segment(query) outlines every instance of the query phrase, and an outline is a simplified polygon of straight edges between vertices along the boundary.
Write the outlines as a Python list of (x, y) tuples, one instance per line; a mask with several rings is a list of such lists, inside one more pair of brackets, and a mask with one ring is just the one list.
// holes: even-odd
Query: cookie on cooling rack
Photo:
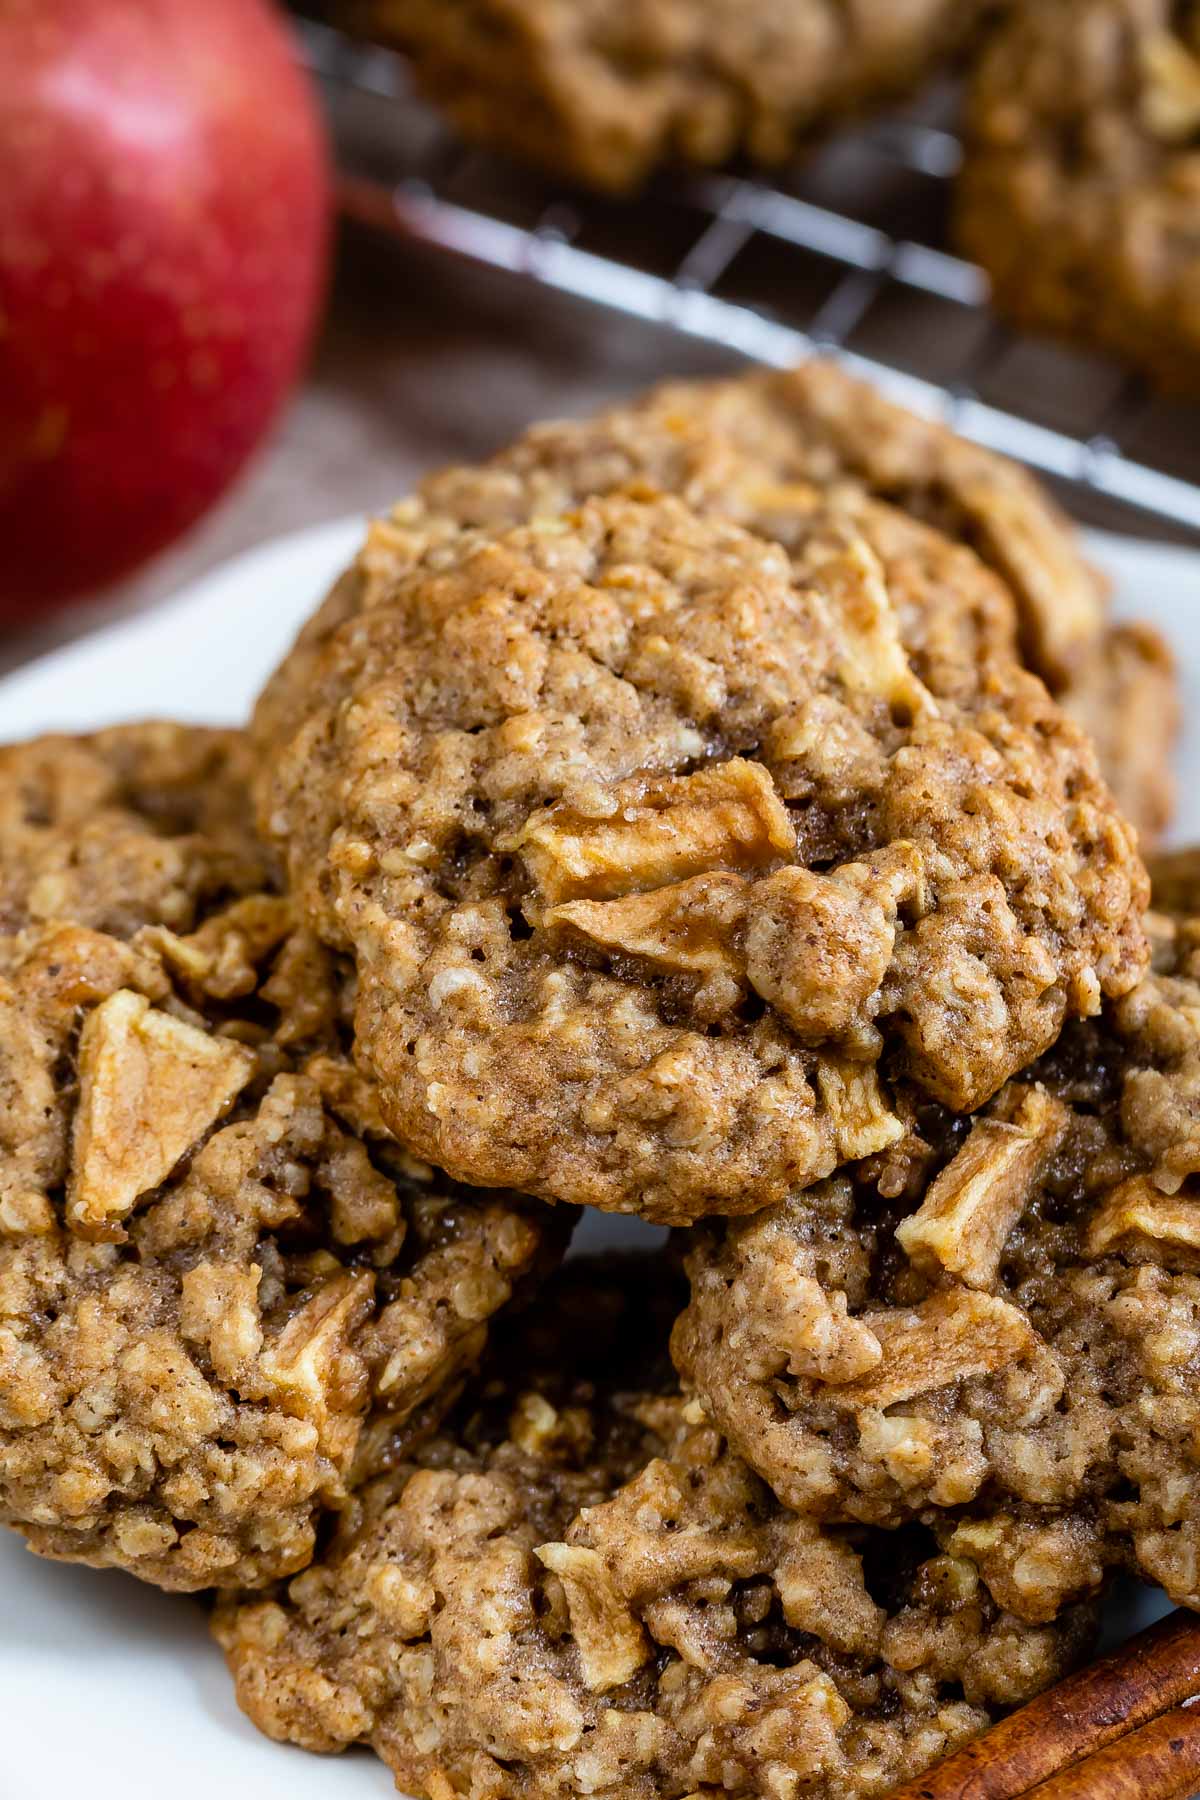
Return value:
[(984, 0), (906, 0), (794, 0), (785, 8), (769, 0), (582, 0), (550, 8), (530, 0), (349, 0), (340, 10), (354, 23), (411, 54), (419, 82), (468, 138), (603, 191), (637, 187), (660, 162), (719, 165), (740, 152), (763, 165), (783, 163), (818, 132), (916, 88), (963, 44), (985, 10)]
[(944, 589), (912, 565), (895, 584), (856, 524), (831, 503), (794, 553), (673, 499), (622, 494), (506, 530), (452, 528), (417, 502), (394, 521), (395, 560), (374, 570), (369, 549), (340, 624), (303, 643), (266, 702), (263, 817), (319, 930), (357, 960), (357, 1048), (379, 1081), (383, 1112), (404, 1143), (457, 1176), (670, 1222), (758, 1208), (902, 1136), (892, 1085), (901, 1076), (957, 1110), (974, 1108), (1051, 1043), (1066, 1020), (1131, 987), (1143, 966), (1144, 873), (1087, 744), (1035, 679), (1007, 657), (985, 655), (923, 680), (906, 648), (900, 609), (933, 615)]
[(1200, 5), (1184, 0), (1043, 0), (1039, 5), (1013, 9), (983, 54), (970, 102), (968, 150), (956, 207), (962, 247), (988, 270), (998, 307), (1024, 327), (1050, 330), (1116, 353), (1168, 388), (1200, 393)]
[(918, 1108), (910, 1141), (891, 1154), (744, 1222), (696, 1230), (687, 1259), (693, 1296), (673, 1335), (677, 1365), (717, 1425), (789, 1506), (821, 1516), (888, 1524), (945, 1516), (938, 1533), (951, 1554), (974, 1560), (999, 1602), (1029, 1620), (1053, 1618), (1064, 1601), (1095, 1588), (1113, 1562), (1130, 1564), (1182, 1603), (1200, 1609), (1200, 1414), (1195, 1375), (1200, 1352), (1200, 1203), (1192, 1193), (1200, 1162), (1200, 923), (1157, 921), (1156, 969), (1102, 1021), (1073, 1026), (1044, 1061), (1008, 1086), (988, 1110), (967, 1122)]
[(373, 591), (402, 574), (429, 534), (473, 526), (501, 527), (564, 511), (594, 495), (656, 491), (677, 494), (697, 511), (730, 520), (789, 549), (802, 568), (812, 538), (827, 529), (831, 493), (883, 562), (907, 647), (922, 678), (942, 692), (984, 655), (1019, 653), (1092, 736), (1121, 808), (1149, 845), (1169, 822), (1173, 801), (1171, 763), (1178, 718), (1175, 671), (1168, 649), (1152, 628), (1111, 623), (1104, 585), (1082, 556), (1071, 525), (1027, 471), (892, 403), (827, 360), (813, 360), (789, 372), (757, 371), (728, 380), (669, 384), (592, 420), (536, 426), (485, 465), (444, 470), (376, 527), (358, 567), (333, 591), (260, 703), (257, 728), (265, 741), (282, 739), (306, 707), (323, 639)]
[(380, 1122), (370, 1089), (345, 1058), (346, 978), (280, 896), (249, 827), (245, 743), (235, 734), (159, 725), (0, 749), (0, 1516), (44, 1555), (124, 1568), (168, 1588), (265, 1582), (303, 1566), (313, 1553), (315, 1516), (418, 1424), (432, 1425), (481, 1351), (489, 1319), (563, 1232), (533, 1205), (505, 1195), (460, 1190), (402, 1154)]
[(405, 1790), (464, 1800), (558, 1800), (569, 1792), (629, 1798), (714, 1791), (763, 1800), (799, 1789), (821, 1800), (879, 1793), (984, 1728), (993, 1715), (1052, 1682), (1088, 1646), (1090, 1611), (1070, 1608), (1051, 1627), (1022, 1624), (996, 1607), (969, 1562), (942, 1555), (928, 1533), (837, 1532), (784, 1511), (714, 1432), (653, 1378), (665, 1344), (648, 1319), (673, 1277), (664, 1262), (611, 1271), (570, 1264), (548, 1291), (552, 1322), (539, 1321), (539, 1342), (509, 1345), (475, 1399), (417, 1457), (356, 1496), (319, 1561), (274, 1597), (224, 1600), (215, 1619), (244, 1710), (269, 1735), (324, 1752), (369, 1742)]

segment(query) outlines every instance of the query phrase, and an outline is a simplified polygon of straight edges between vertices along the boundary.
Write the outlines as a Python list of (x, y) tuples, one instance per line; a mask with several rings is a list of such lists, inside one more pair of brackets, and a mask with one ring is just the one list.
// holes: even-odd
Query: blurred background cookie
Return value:
[(1015, 8), (983, 53), (969, 99), (967, 154), (958, 193), (958, 234), (964, 250), (987, 270), (998, 308), (1022, 326), (1053, 331), (1111, 350), (1169, 389), (1200, 393), (1200, 7), (1161, 0), (1040, 0), (1040, 4)]
[(986, 0), (795, 0), (784, 8), (769, 0), (578, 0), (548, 5), (532, 0), (354, 0), (328, 10), (410, 53), (422, 85), (467, 137), (606, 191), (630, 190), (664, 161), (719, 165), (741, 151), (753, 162), (778, 165), (793, 156), (802, 143), (841, 120), (914, 90), (962, 46), (987, 10)]

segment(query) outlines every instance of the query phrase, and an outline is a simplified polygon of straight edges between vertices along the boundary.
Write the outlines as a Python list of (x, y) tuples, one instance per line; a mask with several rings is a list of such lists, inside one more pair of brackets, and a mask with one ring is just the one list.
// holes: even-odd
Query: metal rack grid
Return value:
[(1021, 459), (1061, 484), (1073, 509), (1103, 521), (1152, 527), (1189, 542), (1200, 538), (1200, 412), (1153, 397), (1139, 379), (1108, 361), (1016, 335), (988, 311), (986, 276), (942, 247), (950, 186), (961, 156), (942, 95), (915, 110), (845, 135), (775, 186), (743, 173), (664, 176), (635, 202), (605, 202), (465, 147), (415, 95), (403, 59), (306, 19), (300, 22), (304, 51), (322, 83), (335, 127), (341, 207), (352, 218), (774, 365), (787, 366), (816, 351), (835, 355), (906, 404), (943, 417), (968, 438)]

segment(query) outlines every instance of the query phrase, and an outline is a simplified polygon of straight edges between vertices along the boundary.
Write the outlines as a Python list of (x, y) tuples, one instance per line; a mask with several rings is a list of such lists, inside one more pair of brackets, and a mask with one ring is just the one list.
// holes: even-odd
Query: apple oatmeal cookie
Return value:
[(1169, 824), (1174, 800), (1170, 763), (1179, 713), (1173, 659), (1153, 628), (1110, 621), (1104, 583), (1084, 559), (1071, 524), (1026, 470), (893, 403), (823, 358), (787, 371), (758, 370), (722, 381), (674, 382), (590, 420), (537, 426), (482, 466), (453, 467), (429, 478), (416, 496), (374, 527), (362, 558), (319, 610), (260, 704), (257, 732), (264, 743), (280, 742), (309, 707), (324, 642), (341, 621), (409, 568), (426, 536), (469, 527), (503, 528), (568, 510), (590, 497), (648, 490), (676, 494), (698, 512), (730, 521), (782, 545), (803, 564), (813, 536), (827, 529), (832, 496), (885, 564), (905, 642), (922, 676), (939, 690), (987, 653), (1019, 654), (1092, 736), (1122, 809), (1148, 844)]
[(1048, 1056), (969, 1122), (918, 1107), (907, 1143), (850, 1173), (745, 1221), (696, 1229), (687, 1258), (693, 1295), (672, 1336), (677, 1366), (719, 1427), (788, 1505), (816, 1516), (894, 1526), (913, 1517), (935, 1522), (949, 1552), (975, 1560), (996, 1599), (1025, 1619), (1051, 1619), (1065, 1600), (1097, 1587), (1109, 1565), (1127, 1562), (1183, 1604), (1200, 1609), (1200, 985), (1200, 922), (1156, 920), (1156, 969), (1103, 1020), (1072, 1026)]
[[(683, 1795), (840, 1800), (880, 1793), (986, 1727), (992, 1715), (1051, 1683), (1087, 1648), (1091, 1620), (1087, 1607), (1068, 1608), (1054, 1625), (1025, 1625), (996, 1607), (970, 1561), (945, 1555), (921, 1529), (897, 1535), (823, 1528), (784, 1509), (685, 1402), (651, 1382), (661, 1351), (644, 1315), (671, 1273), (653, 1262), (639, 1276), (564, 1270), (566, 1336), (542, 1330), (542, 1346), (494, 1362), (478, 1397), (411, 1462), (364, 1489), (343, 1513), (327, 1550), (310, 1569), (271, 1597), (224, 1597), (215, 1620), (245, 1711), (269, 1735), (325, 1752), (368, 1742), (406, 1790), (440, 1800), (565, 1800), (579, 1794), (634, 1800)], [(605, 1333), (579, 1331), (597, 1312), (586, 1285), (602, 1280), (618, 1284), (608, 1323), (618, 1328), (618, 1354)]]
[(248, 741), (241, 732), (182, 728), (164, 721), (104, 730), (86, 738), (54, 734), (0, 749), (0, 937), (57, 920), (127, 940), (146, 923), (189, 930), (199, 910), (217, 900), (254, 893), (270, 885), (270, 858), (257, 836), (248, 800), (253, 763)]
[(508, 1195), (462, 1191), (404, 1155), (381, 1123), (371, 1089), (347, 1061), (348, 980), (276, 889), (250, 829), (245, 747), (236, 735), (161, 725), (0, 751), (4, 936), (0, 936), (0, 1516), (44, 1555), (126, 1568), (167, 1588), (269, 1581), (305, 1565), (319, 1508), (340, 1503), (349, 1476), (384, 1462), (418, 1420), (432, 1425), (481, 1351), (489, 1319), (561, 1234), (534, 1205)]
[(1200, 5), (1194, 0), (1040, 0), (1040, 4), (1013, 8), (981, 58), (970, 101), (967, 155), (957, 196), (958, 234), (964, 248), (989, 274), (997, 306), (1023, 326), (1055, 332), (1123, 356), (1166, 388), (1200, 394)]
[(373, 34), (411, 53), (418, 80), (467, 137), (601, 190), (621, 192), (639, 185), (662, 161), (721, 164), (740, 151), (761, 164), (783, 163), (814, 136), (849, 117), (913, 91), (959, 48), (987, 8), (980, 0), (792, 0), (783, 8), (773, 0), (488, 0), (342, 0), (339, 10)]
[[(671, 1222), (759, 1207), (902, 1136), (892, 1087), (902, 1076), (959, 1111), (977, 1107), (1052, 1042), (1066, 1020), (1131, 987), (1143, 967), (1144, 872), (1084, 740), (1035, 679), (1003, 655), (923, 660), (906, 652), (901, 616), (938, 608), (943, 590), (915, 558), (896, 574), (836, 504), (815, 513), (794, 553), (670, 498), (619, 495), (505, 530), (449, 527), (416, 507), (390, 526), (400, 572), (356, 573), (357, 605), (298, 654), (309, 716), (265, 758), (263, 817), (319, 930), (357, 958), (359, 1050), (379, 1082), (384, 1115), (405, 1145), (459, 1177)], [(276, 726), (300, 679), (285, 667), (264, 711)]]

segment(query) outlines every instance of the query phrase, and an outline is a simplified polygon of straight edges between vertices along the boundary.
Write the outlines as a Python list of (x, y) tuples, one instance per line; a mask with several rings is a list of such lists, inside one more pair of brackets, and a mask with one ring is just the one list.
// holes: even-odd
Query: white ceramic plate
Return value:
[[(220, 1655), (208, 1638), (202, 1606), (145, 1589), (127, 1577), (55, 1565), (30, 1557), (13, 1534), (0, 1535), (0, 1800), (79, 1793), (100, 1800), (352, 1800), (395, 1793), (385, 1768), (365, 1753), (328, 1761), (276, 1746), (259, 1736), (238, 1713)], [(0, 683), (0, 742), (55, 728), (75, 731), (154, 714), (198, 721), (239, 722), (298, 626), (356, 547), (361, 522), (352, 519), (290, 536), (236, 560), (157, 610), (61, 650)], [(1200, 555), (1097, 534), (1090, 541), (1093, 553), (1115, 578), (1119, 612), (1152, 620), (1167, 633), (1181, 662), (1189, 729), (1180, 753), (1181, 803), (1176, 842), (1200, 842)], [(1107, 1632), (1116, 1639), (1165, 1608), (1148, 1593), (1128, 1588), (1112, 1605)], [(606, 1231), (598, 1219), (586, 1233), (592, 1240)]]

